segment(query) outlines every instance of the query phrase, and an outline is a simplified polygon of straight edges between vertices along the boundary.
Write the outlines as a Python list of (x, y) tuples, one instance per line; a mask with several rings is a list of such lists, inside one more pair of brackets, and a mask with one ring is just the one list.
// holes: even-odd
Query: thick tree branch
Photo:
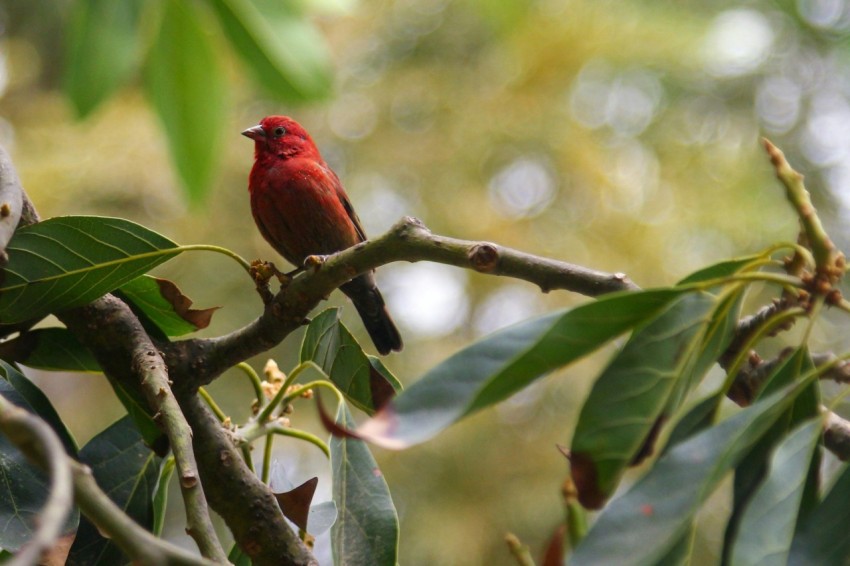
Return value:
[[(382, 236), (326, 258), (321, 265), (298, 275), (276, 295), (260, 317), (248, 325), (225, 336), (209, 339), (191, 339), (162, 345), (170, 368), (183, 368), (178, 373), (191, 376), (193, 381), (174, 385), (179, 390), (193, 391), (213, 380), (229, 368), (276, 345), (302, 324), (311, 310), (333, 290), (355, 275), (394, 261), (413, 261), (426, 260), (475, 270), (487, 274), (508, 276), (535, 283), (544, 290), (563, 289), (594, 296), (610, 292), (640, 289), (624, 275), (599, 272), (501, 247), (494, 244), (453, 239), (433, 234), (417, 220), (409, 217), (403, 219)], [(749, 336), (763, 325), (792, 306), (792, 302), (780, 300), (741, 320), (732, 343), (719, 361), (724, 369), (737, 356)], [(742, 406), (751, 403), (770, 367), (759, 361), (741, 370), (729, 393), (730, 398)], [(842, 459), (850, 459), (850, 423), (831, 412), (824, 438), (825, 446)], [(831, 371), (829, 375), (850, 373), (846, 364)]]
[(39, 417), (15, 406), (0, 395), (0, 430), (37, 466), (51, 473), (51, 484), (48, 501), (39, 515), (38, 528), (34, 536), (9, 564), (20, 565), (42, 563), (43, 555), (54, 546), (75, 500), (83, 513), (136, 563), (149, 565), (200, 566), (215, 564), (160, 539), (138, 525), (105, 494), (96, 483), (90, 469), (69, 457), (55, 432)]
[(3, 147), (0, 147), (0, 266), (4, 266), (9, 261), (5, 250), (21, 218), (24, 198), (22, 186), (9, 156)]
[[(176, 415), (168, 375), (179, 382), (189, 382), (188, 377), (171, 368), (164, 372), (161, 355), (135, 315), (127, 305), (112, 295), (107, 295), (86, 306), (61, 313), (57, 315), (85, 346), (93, 352), (105, 374), (139, 396), (143, 395), (160, 414), (173, 413), (160, 418), (160, 424), (172, 428), (168, 441), (185, 455), (187, 444), (194, 439), (193, 448), (203, 454), (203, 466), (217, 470), (213, 481), (230, 489), (209, 489), (210, 504), (222, 517), (234, 533), (242, 534), (235, 539), (258, 566), (284, 564), (303, 565), (316, 563), (309, 551), (285, 521), (276, 500), (241, 458), (231, 459), (231, 466), (221, 466), (221, 461), (207, 458), (212, 454), (220, 457), (233, 448), (231, 438), (194, 394), (182, 395), (182, 400), (191, 410)], [(193, 537), (204, 539), (198, 545), (219, 563), (227, 560), (210, 525), (205, 497), (192, 454), (192, 460), (181, 467), (181, 489), (190, 496), (185, 502), (190, 520), (195, 522)], [(245, 515), (246, 509), (234, 504), (242, 499), (239, 495), (243, 489), (255, 492), (264, 490), (268, 497), (254, 497), (250, 516)], [(38, 214), (22, 188), (23, 202), (22, 226), (38, 222)], [(265, 516), (265, 521), (255, 522), (255, 516)], [(207, 439), (209, 447), (205, 447), (198, 437)], [(191, 363), (183, 371), (193, 371)]]
[(623, 274), (612, 274), (593, 270), (567, 263), (540, 257), (490, 243), (455, 239), (433, 234), (417, 219), (405, 217), (384, 235), (322, 259), (319, 265), (297, 275), (267, 306), (263, 315), (248, 325), (225, 336), (209, 339), (191, 339), (162, 345), (170, 369), (177, 369), (179, 374), (192, 376), (193, 382), (175, 384), (179, 388), (195, 389), (212, 381), (227, 369), (274, 346), (303, 324), (309, 312), (335, 289), (358, 274), (397, 261), (430, 261), (474, 270), (483, 273), (523, 280), (536, 284), (544, 291), (562, 289), (592, 296), (618, 291), (638, 290), (637, 286)]
[(132, 559), (134, 564), (186, 566), (212, 566), (215, 562), (197, 556), (188, 551), (160, 539), (137, 524), (99, 488), (89, 468), (71, 459), (74, 482), (74, 494), (81, 511), (126, 554)]
[(198, 395), (187, 392), (180, 400), (186, 416), (193, 424), (195, 432), (194, 444), (203, 483), (210, 500), (221, 515), (228, 518), (228, 523), (239, 545), (256, 565), (293, 565), (304, 566), (317, 564), (310, 552), (294, 534), (287, 524), (276, 500), (266, 485), (253, 473), (249, 470), (229, 433), (210, 412)]
[(227, 557), (218, 540), (211, 522), (204, 492), (201, 486), (192, 446), (192, 431), (171, 390), (164, 361), (139, 321), (125, 304), (112, 295), (107, 295), (86, 306), (61, 313), (59, 317), (81, 342), (92, 351), (105, 373), (132, 388), (141, 384), (141, 390), (150, 406), (156, 413), (156, 419), (167, 435), (177, 464), (178, 477), (186, 509), (188, 534), (194, 538), (203, 556), (221, 563), (227, 563)]

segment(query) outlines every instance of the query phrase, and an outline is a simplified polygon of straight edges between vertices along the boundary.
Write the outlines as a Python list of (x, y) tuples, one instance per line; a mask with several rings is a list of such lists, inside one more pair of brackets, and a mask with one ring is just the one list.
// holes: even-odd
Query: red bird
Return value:
[[(309, 255), (328, 255), (348, 248), (366, 240), (365, 233), (338, 177), (325, 162), (308, 133), (296, 121), (284, 116), (270, 116), (241, 133), (255, 141), (255, 161), (249, 177), (249, 188), (253, 217), (262, 235), (285, 259), (299, 268)], [(387, 310), (382, 296), (375, 283), (374, 270), (360, 275), (339, 287), (352, 301), (378, 351), (382, 354), (401, 350), (403, 346), (400, 335)]]

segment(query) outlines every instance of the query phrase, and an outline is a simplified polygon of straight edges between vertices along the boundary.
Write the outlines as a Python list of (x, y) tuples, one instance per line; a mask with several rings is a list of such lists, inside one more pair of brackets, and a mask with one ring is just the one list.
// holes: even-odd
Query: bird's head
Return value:
[(241, 134), (255, 141), (255, 156), (266, 155), (272, 155), (283, 158), (289, 158), (297, 156), (304, 157), (318, 157), (319, 153), (312, 139), (303, 127), (294, 120), (285, 116), (268, 116), (260, 121), (258, 125), (248, 128)]

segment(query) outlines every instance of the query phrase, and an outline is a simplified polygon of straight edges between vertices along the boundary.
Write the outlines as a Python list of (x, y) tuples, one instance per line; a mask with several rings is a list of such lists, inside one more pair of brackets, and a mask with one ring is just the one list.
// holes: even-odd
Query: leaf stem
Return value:
[(806, 314), (804, 309), (797, 307), (778, 314), (775, 317), (771, 318), (748, 337), (746, 341), (741, 347), (733, 362), (729, 367), (727, 371), (727, 376), (723, 386), (724, 391), (728, 390), (736, 378), (741, 367), (748, 358), (753, 347), (756, 343), (775, 328), (783, 324), (786, 320), (790, 320)]
[(324, 453), (326, 457), (330, 458), (330, 451), (327, 444), (317, 436), (305, 431), (282, 426), (278, 424), (273, 424), (266, 428), (272, 433), (299, 439), (306, 441), (315, 445)]
[(223, 411), (218, 405), (206, 389), (202, 387), (197, 390), (199, 394), (211, 410), (216, 416), (220, 422), (225, 422), (227, 415)]
[(174, 249), (174, 251), (182, 252), (183, 251), (210, 251), (222, 254), (232, 259), (241, 265), (246, 272), (250, 272), (251, 266), (250, 262), (249, 262), (233, 251), (223, 247), (205, 244), (191, 244), (187, 245), (181, 245)]
[(241, 362), (235, 366), (248, 376), (257, 399), (258, 405), (262, 403), (264, 399), (264, 394), (261, 379), (254, 369), (246, 362)]
[[(280, 388), (275, 395), (262, 409), (254, 419), (256, 422), (263, 423), (267, 422), (276, 408), (281, 405), (284, 405), (296, 397), (298, 395), (286, 395), (287, 390), (304, 370), (311, 368), (317, 369), (324, 376), (329, 379), (321, 368), (312, 361), (305, 361), (294, 368), (290, 373)], [(303, 393), (303, 388), (298, 390)]]
[(274, 435), (268, 434), (265, 438), (263, 462), (261, 476), (261, 480), (263, 483), (268, 485), (270, 477), (270, 472), (272, 452), (274, 439)]
[(343, 403), (344, 401), (342, 394), (336, 386), (336, 385), (327, 380), (317, 380), (303, 385), (295, 389), (283, 399), (283, 403), (285, 404), (290, 402), (307, 391), (316, 387), (324, 387), (332, 390), (336, 396), (339, 403)]

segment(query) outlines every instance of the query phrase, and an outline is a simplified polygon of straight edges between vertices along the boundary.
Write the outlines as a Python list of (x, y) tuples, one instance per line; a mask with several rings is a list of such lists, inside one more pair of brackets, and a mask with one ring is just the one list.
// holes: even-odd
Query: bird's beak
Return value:
[(241, 133), (245, 136), (256, 141), (264, 140), (266, 137), (265, 131), (263, 129), (261, 125), (256, 125), (245, 130)]

